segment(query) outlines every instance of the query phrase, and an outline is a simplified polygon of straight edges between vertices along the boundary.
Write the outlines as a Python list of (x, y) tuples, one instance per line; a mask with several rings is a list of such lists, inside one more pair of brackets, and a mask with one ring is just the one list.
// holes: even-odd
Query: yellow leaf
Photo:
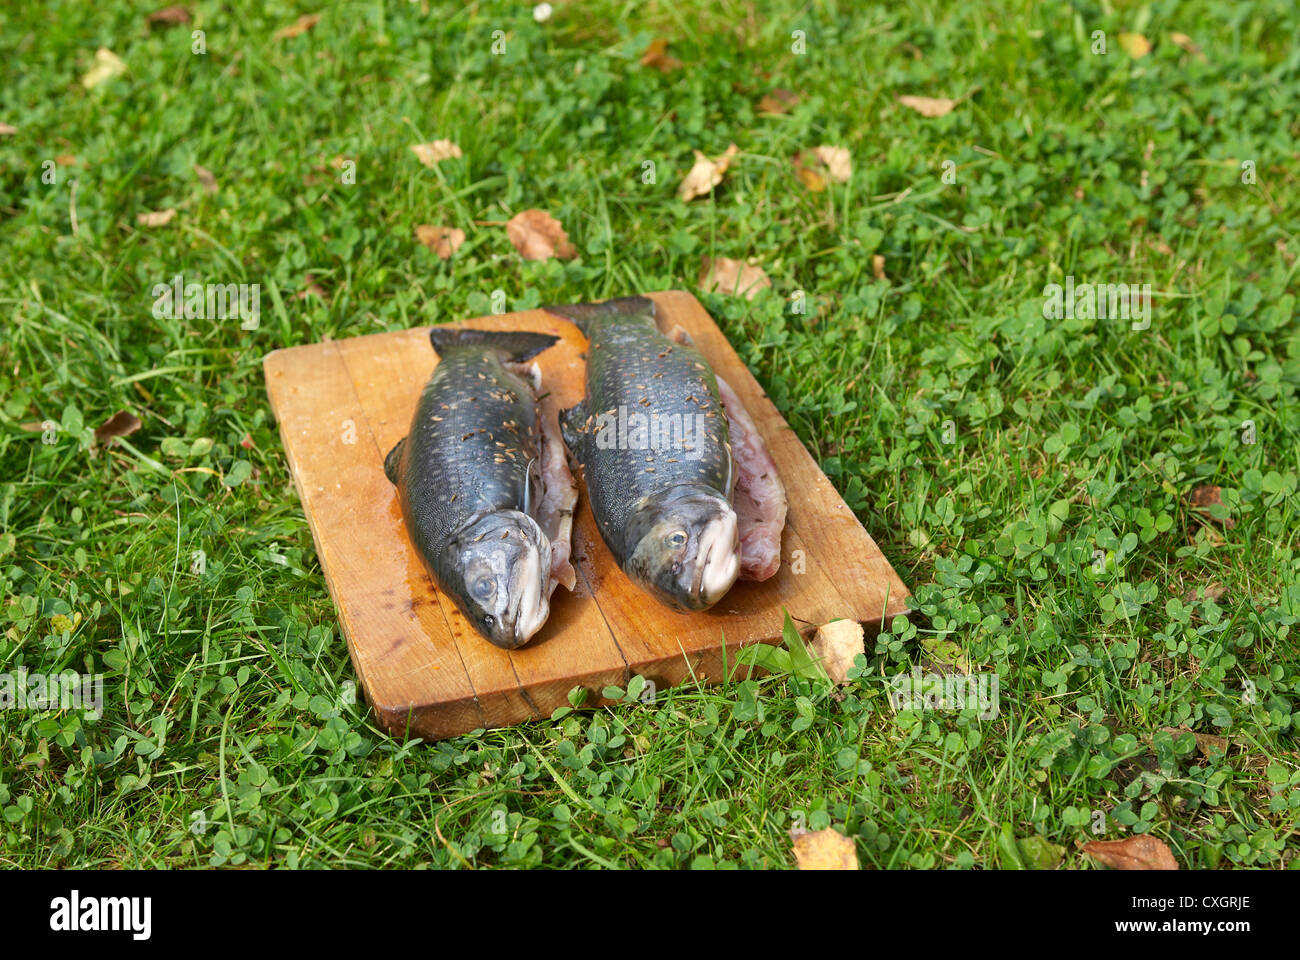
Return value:
[(941, 117), (949, 113), (956, 106), (957, 101), (945, 98), (934, 98), (919, 96), (903, 95), (898, 97), (898, 102), (904, 106), (915, 111), (928, 118), (934, 118)]
[(849, 150), (841, 147), (824, 145), (813, 148), (812, 153), (827, 169), (831, 180), (841, 183), (845, 183), (850, 179), (852, 171), (851, 155)]
[(772, 287), (770, 279), (760, 267), (737, 260), (724, 257), (711, 258), (703, 257), (699, 280), (699, 287), (706, 292), (719, 292), (736, 295), (743, 295), (749, 300), (753, 300), (759, 290)]
[(799, 870), (860, 870), (854, 841), (830, 827), (816, 832), (803, 832), (794, 837), (793, 850)]
[(733, 158), (738, 152), (738, 148), (733, 142), (724, 153), (712, 161), (699, 150), (694, 150), (695, 164), (679, 186), (678, 195), (684, 202), (707, 194), (720, 183)]
[(445, 260), (449, 259), (467, 238), (465, 232), (459, 229), (444, 226), (418, 225), (416, 229), (417, 239), (436, 253), (439, 258)]
[(796, 175), (801, 182), (812, 192), (823, 192), (827, 187), (826, 179), (818, 172), (812, 169), (796, 163)]
[(428, 143), (411, 145), (410, 149), (414, 152), (421, 163), (432, 168), (437, 162), (447, 158), (459, 158), (463, 155), (460, 147), (449, 139), (441, 139)]
[(1144, 57), (1151, 51), (1151, 44), (1144, 35), (1136, 33), (1119, 33), (1118, 42), (1120, 46), (1131, 58), (1138, 59)]
[(176, 210), (173, 208), (168, 208), (164, 210), (155, 212), (142, 212), (137, 215), (137, 220), (140, 225), (147, 227), (157, 227), (165, 225), (171, 221), (176, 215)]
[(1171, 32), (1168, 36), (1170, 41), (1185, 51), (1198, 57), (1203, 60), (1205, 59), (1201, 48), (1188, 35), (1178, 32)]
[(865, 653), (863, 626), (854, 620), (837, 620), (819, 627), (812, 641), (812, 648), (832, 682), (838, 685), (848, 682), (847, 671), (854, 666), (854, 656)]
[(127, 68), (125, 63), (111, 51), (101, 46), (96, 52), (94, 65), (86, 72), (81, 81), (82, 85), (87, 89), (92, 89), (115, 77), (125, 73)]
[(871, 259), (874, 278), (880, 280), (886, 279), (885, 268), (885, 259), (883, 255), (877, 254), (873, 254)]

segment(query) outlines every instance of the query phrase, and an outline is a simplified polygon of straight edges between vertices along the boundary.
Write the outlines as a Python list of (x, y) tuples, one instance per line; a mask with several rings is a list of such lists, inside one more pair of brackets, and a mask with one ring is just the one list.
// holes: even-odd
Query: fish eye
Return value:
[(682, 530), (677, 530), (670, 534), (665, 538), (665, 542), (672, 547), (679, 548), (685, 545), (688, 540), (688, 536), (686, 532)]
[(471, 586), (471, 593), (475, 599), (482, 600), (489, 600), (495, 591), (495, 582), (492, 577), (485, 576), (477, 579)]

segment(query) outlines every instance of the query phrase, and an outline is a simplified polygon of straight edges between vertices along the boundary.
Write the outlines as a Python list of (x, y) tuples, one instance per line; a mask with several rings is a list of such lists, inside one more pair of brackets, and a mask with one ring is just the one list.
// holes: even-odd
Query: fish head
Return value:
[(729, 590), (740, 572), (740, 552), (737, 515), (726, 497), (706, 486), (688, 484), (676, 486), (648, 497), (634, 509), (625, 536), (630, 549), (623, 569), (636, 583), (668, 605), (683, 612), (703, 610), (715, 603)]
[(461, 610), (487, 639), (499, 647), (513, 649), (522, 646), (542, 627), (549, 615), (551, 544), (535, 520), (520, 511), (506, 510), (489, 514), (479, 519), (449, 545), (448, 565)]

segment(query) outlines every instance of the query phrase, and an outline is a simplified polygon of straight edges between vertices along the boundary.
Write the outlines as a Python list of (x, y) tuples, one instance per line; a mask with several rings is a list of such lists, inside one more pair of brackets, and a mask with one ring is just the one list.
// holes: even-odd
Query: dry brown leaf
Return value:
[(823, 192), (827, 187), (826, 178), (819, 172), (796, 162), (796, 176), (806, 188), (813, 192)]
[(0, 135), (13, 135), (17, 133), (18, 129), (10, 124), (0, 123)]
[(852, 171), (851, 156), (849, 149), (835, 146), (824, 145), (813, 148), (812, 153), (827, 169), (830, 179), (836, 182), (845, 183), (850, 179)]
[(854, 656), (865, 653), (863, 626), (852, 620), (837, 620), (819, 627), (812, 641), (812, 647), (831, 681), (838, 685), (848, 682), (847, 672), (854, 666)]
[(530, 209), (519, 212), (506, 223), (508, 239), (525, 260), (547, 260), (552, 258), (571, 259), (577, 255), (577, 250), (569, 241), (561, 223), (544, 210)]
[(78, 164), (76, 156), (71, 154), (60, 154), (55, 157), (55, 161), (58, 166), (74, 166)]
[(306, 299), (311, 296), (315, 296), (323, 300), (327, 299), (328, 295), (327, 291), (315, 282), (313, 275), (307, 274), (304, 279), (303, 289), (299, 290), (295, 295), (295, 299)]
[(1168, 35), (1170, 41), (1185, 51), (1198, 57), (1203, 60), (1205, 59), (1202, 49), (1187, 35), (1179, 32), (1171, 32)]
[(830, 827), (819, 831), (799, 833), (793, 836), (793, 850), (799, 870), (860, 870), (854, 841)]
[(163, 226), (170, 222), (176, 215), (176, 210), (173, 208), (168, 208), (164, 210), (153, 212), (142, 212), (137, 215), (137, 222), (141, 225), (147, 227), (156, 227)]
[(733, 142), (722, 155), (712, 160), (698, 150), (694, 151), (695, 163), (679, 187), (678, 195), (684, 202), (707, 194), (720, 183), (732, 160), (738, 152), (738, 148)]
[(706, 292), (719, 292), (736, 295), (742, 295), (752, 301), (760, 289), (771, 288), (771, 281), (761, 267), (725, 257), (710, 258), (703, 257), (698, 286)]
[(193, 168), (201, 185), (208, 193), (215, 193), (218, 189), (218, 185), (214, 174), (206, 168), (198, 164), (194, 164)]
[(465, 232), (459, 229), (445, 226), (419, 225), (415, 228), (417, 239), (422, 243), (434, 251), (439, 258), (445, 260), (449, 259), (464, 242), (466, 238)]
[(188, 23), (192, 18), (188, 9), (180, 5), (173, 5), (158, 10), (148, 15), (146, 22), (150, 25), (159, 24), (166, 26)]
[(917, 112), (926, 117), (931, 118), (941, 117), (951, 112), (957, 104), (955, 100), (944, 98), (934, 98), (921, 96), (903, 95), (898, 97), (898, 102), (902, 105)]
[(1121, 840), (1105, 841), (1093, 841), (1084, 845), (1083, 850), (1104, 865), (1119, 870), (1178, 870), (1179, 866), (1170, 849), (1161, 839), (1147, 835), (1136, 835)]
[(1229, 748), (1230, 742), (1227, 738), (1208, 734), (1198, 733), (1185, 727), (1175, 728), (1166, 726), (1162, 731), (1174, 734), (1190, 733), (1194, 736), (1198, 751), (1207, 758), (1219, 753), (1226, 754)]
[(102, 47), (96, 51), (94, 64), (82, 78), (81, 83), (87, 89), (92, 89), (113, 78), (126, 72), (127, 65), (109, 49)]
[(140, 420), (132, 414), (126, 411), (118, 411), (94, 431), (95, 442), (103, 442), (109, 439), (127, 436), (137, 431), (142, 425)]
[(1143, 34), (1123, 32), (1118, 35), (1119, 46), (1132, 58), (1139, 59), (1147, 55), (1151, 49), (1151, 45), (1149, 41)]
[(657, 38), (652, 41), (640, 60), (642, 66), (658, 69), (662, 72), (667, 72), (682, 67), (683, 63), (667, 54), (668, 40), (661, 38)]
[(885, 266), (885, 259), (883, 255), (877, 254), (873, 254), (871, 259), (873, 274), (876, 280), (882, 280), (886, 279)]
[(1228, 592), (1228, 588), (1223, 584), (1217, 581), (1213, 581), (1200, 588), (1189, 589), (1184, 596), (1184, 602), (1189, 604), (1208, 599), (1218, 601)]
[(321, 14), (303, 14), (294, 23), (279, 30), (274, 34), (274, 39), (283, 39), (296, 37), (306, 32), (316, 25), (321, 18)]
[(432, 168), (437, 162), (447, 158), (459, 158), (463, 156), (460, 147), (449, 139), (440, 139), (428, 143), (411, 145), (410, 149), (414, 152), (421, 163)]
[(800, 99), (798, 95), (791, 91), (783, 88), (777, 88), (763, 96), (758, 105), (759, 111), (775, 114), (783, 114), (794, 107)]
[(1221, 496), (1221, 487), (1214, 485), (1203, 485), (1194, 488), (1188, 496), (1188, 503), (1194, 511), (1205, 516), (1215, 522), (1220, 522), (1227, 530), (1235, 527), (1236, 521), (1230, 517), (1221, 521), (1209, 514), (1208, 508), (1215, 505), (1224, 505)]

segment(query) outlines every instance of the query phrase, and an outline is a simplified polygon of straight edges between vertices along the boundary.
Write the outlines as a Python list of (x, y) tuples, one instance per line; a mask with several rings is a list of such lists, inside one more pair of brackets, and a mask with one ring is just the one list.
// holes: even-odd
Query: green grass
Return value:
[[(1300, 570), (1300, 337), (1295, 318), (1300, 21), (1290, 0), (1137, 4), (917, 3), (865, 10), (857, 4), (574, 3), (540, 26), (522, 4), (333, 3), (302, 37), (271, 39), (310, 6), (196, 1), (194, 25), (148, 31), (136, 3), (9, 5), (0, 13), (0, 119), (19, 133), (0, 137), (0, 586), (0, 669), (104, 673), (104, 713), (0, 711), (0, 863), (24, 866), (790, 866), (790, 826), (836, 827), (855, 837), (865, 867), (1001, 867), (1033, 836), (1063, 847), (1064, 867), (1093, 866), (1077, 848), (1104, 814), (1105, 838), (1152, 832), (1188, 867), (1297, 866)], [(757, 257), (775, 288), (754, 300), (698, 294), (915, 594), (917, 611), (875, 640), (841, 699), (789, 673), (695, 689), (434, 744), (399, 745), (345, 695), (354, 677), (265, 398), (259, 360), (274, 348), (484, 314), (500, 289), (509, 310), (673, 287), (695, 290), (701, 256)], [(1001, 683), (998, 716), (889, 709), (887, 677), (958, 658)], [(192, 281), (262, 284), (262, 323), (154, 319), (150, 289), (180, 273)], [(1071, 275), (1079, 282), (1152, 284), (1150, 329), (1115, 320), (1044, 320), (1043, 287)], [(571, 262), (523, 263), (496, 222), (532, 206), (557, 215), (581, 253)], [(797, 181), (790, 157), (821, 143), (853, 151), (853, 180), (813, 194)], [(715, 156), (734, 141), (742, 151), (715, 195), (684, 205), (674, 194), (696, 148)], [(469, 239), (449, 263), (413, 240), (417, 223), (460, 226)], [(91, 430), (123, 408), (141, 417), (141, 431), (91, 456)], [(101, 44), (125, 59), (129, 72), (89, 92), (78, 83)], [(900, 93), (967, 98), (947, 117), (927, 119), (896, 104)], [(684, 68), (663, 75), (636, 62), (653, 36), (667, 37)], [(446, 136), (465, 156), (425, 169), (407, 146)], [(788, 115), (759, 114), (756, 102), (776, 86), (802, 95)], [(1227, 737), (1228, 752), (1205, 755), (1168, 727)], [(1192, 489), (1222, 486), (1217, 519), (1188, 508)], [(1126, 29), (1152, 38), (1152, 54), (1134, 61), (1118, 47)], [(138, 212), (178, 208), (167, 227), (139, 227)], [(43, 184), (41, 164), (64, 154), (76, 159)], [(341, 184), (335, 156), (356, 160), (356, 184)], [(1191, 35), (1204, 60), (1169, 42), (1170, 30)], [(213, 170), (221, 189), (203, 191), (193, 164)], [(190, 30), (205, 30), (207, 54), (191, 54)], [(1106, 30), (1109, 53), (1090, 53), (1092, 31)], [(792, 30), (806, 31), (807, 53), (790, 53)], [(1218, 583), (1217, 601), (1188, 595)]]

